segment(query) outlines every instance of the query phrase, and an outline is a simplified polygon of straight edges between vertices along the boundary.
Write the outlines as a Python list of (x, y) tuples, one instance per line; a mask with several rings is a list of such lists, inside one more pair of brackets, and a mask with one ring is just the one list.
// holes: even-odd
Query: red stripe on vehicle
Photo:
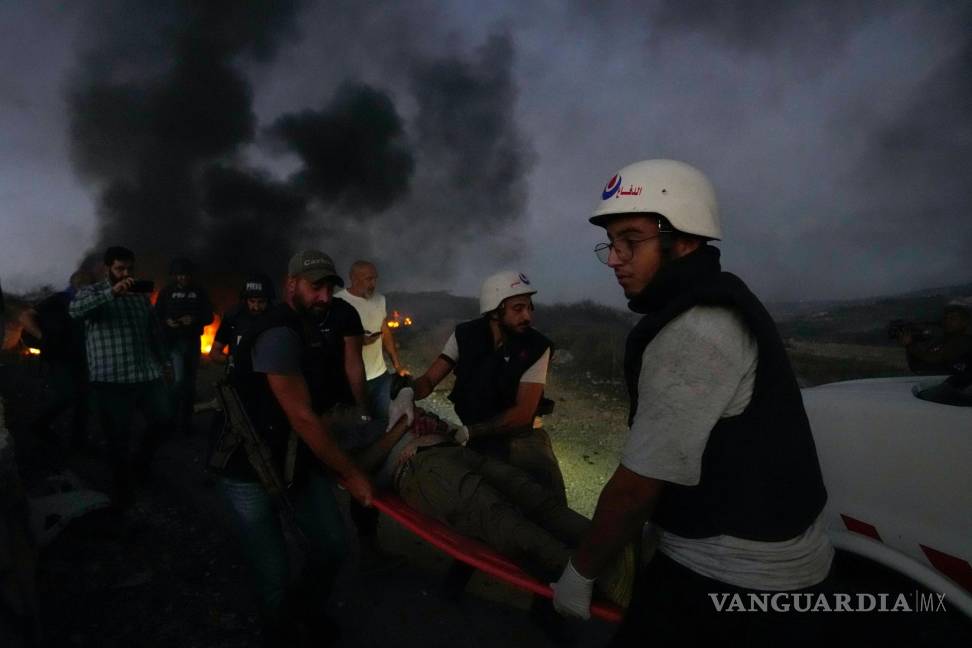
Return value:
[(883, 542), (875, 526), (844, 514), (840, 514), (845, 526), (848, 530), (871, 538)]
[(972, 593), (972, 565), (967, 561), (951, 555), (923, 545), (919, 545), (932, 565), (938, 570), (948, 577), (953, 580), (966, 590)]

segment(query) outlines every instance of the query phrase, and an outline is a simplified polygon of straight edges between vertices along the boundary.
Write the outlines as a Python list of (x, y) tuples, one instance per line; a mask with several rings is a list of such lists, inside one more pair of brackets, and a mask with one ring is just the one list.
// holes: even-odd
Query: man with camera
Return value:
[(132, 417), (136, 408), (143, 414), (147, 425), (141, 446), (135, 457), (135, 466), (144, 476), (160, 440), (171, 424), (171, 408), (163, 375), (170, 380), (172, 369), (165, 356), (159, 324), (153, 313), (149, 297), (154, 287), (151, 281), (136, 281), (134, 275), (135, 254), (127, 248), (112, 245), (104, 254), (105, 279), (80, 290), (69, 306), (70, 317), (84, 321), (89, 380), (100, 417), (101, 426), (107, 439), (113, 479), (112, 499), (116, 508), (123, 510), (133, 504), (132, 479), (132, 462), (129, 456)]

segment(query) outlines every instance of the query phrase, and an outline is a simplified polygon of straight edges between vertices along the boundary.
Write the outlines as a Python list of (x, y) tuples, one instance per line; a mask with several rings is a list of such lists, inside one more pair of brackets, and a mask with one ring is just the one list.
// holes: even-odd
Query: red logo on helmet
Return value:
[(602, 200), (607, 200), (616, 194), (620, 187), (622, 179), (620, 174), (616, 174), (608, 181), (602, 193)]

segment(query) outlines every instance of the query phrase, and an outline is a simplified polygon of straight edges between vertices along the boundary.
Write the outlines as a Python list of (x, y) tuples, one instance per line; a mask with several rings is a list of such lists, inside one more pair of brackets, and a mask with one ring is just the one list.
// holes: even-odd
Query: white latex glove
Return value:
[(590, 617), (590, 606), (595, 579), (589, 579), (581, 575), (569, 561), (558, 581), (550, 584), (554, 592), (553, 603), (554, 609), (562, 615), (579, 617), (587, 621)]
[(414, 390), (410, 387), (406, 387), (401, 389), (395, 398), (389, 405), (389, 416), (386, 431), (390, 430), (404, 415), (406, 417), (408, 426), (412, 425), (414, 421)]
[(453, 437), (454, 441), (464, 447), (468, 442), (470, 438), (469, 430), (467, 426), (462, 426), (457, 428), (455, 432)]

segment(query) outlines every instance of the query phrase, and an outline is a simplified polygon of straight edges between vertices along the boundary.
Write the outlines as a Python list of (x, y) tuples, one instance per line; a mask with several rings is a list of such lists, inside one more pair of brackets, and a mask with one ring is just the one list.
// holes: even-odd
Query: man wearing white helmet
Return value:
[[(455, 385), (449, 396), (463, 425), (457, 430), (456, 441), (481, 453), (507, 462), (525, 471), (537, 482), (554, 492), (561, 504), (566, 504), (564, 481), (547, 432), (533, 424), (542, 400), (553, 343), (532, 327), (534, 306), (531, 299), (536, 292), (527, 276), (520, 272), (509, 270), (496, 273), (483, 282), (480, 293), (480, 317), (458, 325), (438, 357), (424, 374), (413, 382), (414, 400), (423, 399), (454, 370), (456, 376)], [(451, 570), (446, 582), (447, 594), (455, 596), (461, 592), (472, 572), (461, 567)], [(401, 406), (411, 409), (411, 399), (397, 398), (390, 412), (390, 424), (394, 424), (403, 413)]]
[(438, 357), (424, 374), (413, 383), (415, 401), (423, 399), (450, 373), (456, 371), (455, 385), (449, 396), (462, 423), (457, 440), (480, 452), (505, 460), (530, 472), (537, 481), (560, 492), (564, 492), (563, 479), (546, 434), (541, 428), (534, 428), (533, 421), (541, 402), (553, 343), (532, 327), (534, 306), (531, 300), (536, 291), (525, 274), (514, 271), (502, 271), (487, 278), (482, 285), (480, 295), (480, 317), (458, 325)]
[(659, 645), (696, 645), (708, 640), (734, 643), (786, 637), (799, 624), (772, 614), (718, 614), (710, 594), (821, 590), (828, 581), (833, 552), (819, 519), (826, 497), (813, 441), (796, 380), (771, 316), (738, 277), (721, 271), (718, 249), (706, 243), (722, 238), (714, 190), (707, 178), (693, 166), (670, 160), (649, 160), (626, 167), (610, 178), (590, 222), (605, 229), (609, 240), (595, 247), (598, 258), (612, 269), (633, 311), (644, 315), (627, 339), (624, 367), (630, 401), (629, 432), (619, 466), (601, 493), (590, 530), (555, 587), (555, 607), (563, 613), (587, 618), (593, 580), (625, 544), (639, 538), (648, 519), (659, 532), (658, 549), (639, 577), (626, 618), (613, 645), (629, 645), (649, 638)]

